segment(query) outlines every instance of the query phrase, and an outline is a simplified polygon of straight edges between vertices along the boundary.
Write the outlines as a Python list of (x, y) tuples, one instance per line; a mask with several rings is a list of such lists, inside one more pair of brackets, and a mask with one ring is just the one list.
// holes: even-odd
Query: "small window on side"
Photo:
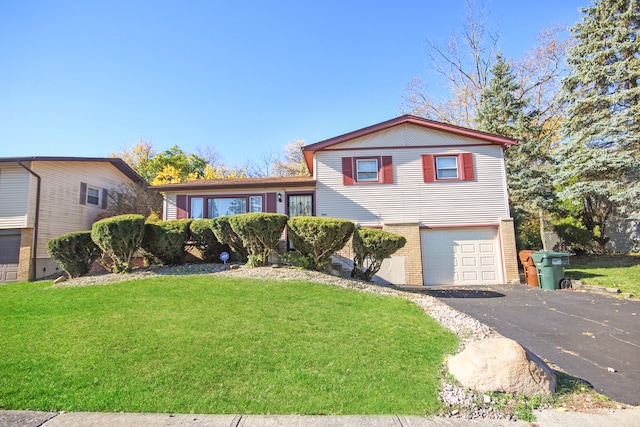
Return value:
[(87, 204), (90, 204), (98, 206), (100, 205), (100, 191), (101, 190), (89, 187), (87, 189), (87, 196), (86, 200)]
[(249, 201), (249, 212), (262, 212), (263, 210), (263, 203), (262, 196), (250, 196)]
[(191, 198), (191, 203), (190, 218), (197, 219), (201, 219), (203, 218), (204, 210), (204, 199), (200, 197), (196, 198)]
[(379, 170), (378, 165), (378, 159), (356, 159), (356, 180), (359, 182), (364, 182), (371, 181), (375, 182), (379, 180), (378, 173)]
[(459, 179), (458, 164), (458, 156), (442, 156), (440, 157), (436, 157), (436, 173), (437, 179)]

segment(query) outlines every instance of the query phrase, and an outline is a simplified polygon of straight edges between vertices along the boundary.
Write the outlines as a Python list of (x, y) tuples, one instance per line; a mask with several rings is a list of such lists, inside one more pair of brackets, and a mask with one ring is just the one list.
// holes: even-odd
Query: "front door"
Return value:
[[(313, 194), (288, 194), (287, 197), (287, 213), (289, 217), (300, 216), (313, 216)], [(287, 235), (287, 237), (289, 250), (293, 250), (293, 246)]]
[(287, 196), (288, 203), (287, 212), (289, 217), (300, 216), (313, 216), (313, 194), (291, 194)]

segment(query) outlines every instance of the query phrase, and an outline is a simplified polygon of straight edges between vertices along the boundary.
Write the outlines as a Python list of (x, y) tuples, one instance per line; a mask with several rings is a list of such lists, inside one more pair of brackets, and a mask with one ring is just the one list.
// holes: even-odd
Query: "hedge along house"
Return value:
[[(313, 178), (271, 178), (203, 181), (154, 187), (164, 193), (164, 219), (193, 217), (198, 218), (259, 210), (296, 215), (313, 215), (348, 219), (363, 227), (375, 227), (406, 236), (406, 246), (384, 262), (375, 280), (397, 284), (420, 285), (475, 285), (519, 282), (513, 221), (510, 217), (503, 154), (503, 150), (517, 141), (511, 139), (406, 115), (304, 147), (303, 154)], [(345, 263), (349, 263), (353, 255), (348, 247), (337, 256)]]
[(108, 206), (110, 192), (115, 191), (122, 184), (135, 183), (148, 186), (147, 182), (122, 160), (117, 158), (35, 157), (0, 158), (0, 283), (6, 282), (38, 279), (60, 271), (58, 264), (50, 258), (46, 246), (51, 238), (70, 232), (90, 230), (93, 222)]

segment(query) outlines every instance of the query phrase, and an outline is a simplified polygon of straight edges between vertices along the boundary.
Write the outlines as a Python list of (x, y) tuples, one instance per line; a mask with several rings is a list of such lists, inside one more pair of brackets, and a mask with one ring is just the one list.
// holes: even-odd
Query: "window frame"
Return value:
[[(470, 152), (447, 153), (425, 154), (421, 155), (423, 174), (423, 182), (427, 183), (440, 182), (440, 183), (447, 182), (474, 181), (476, 180), (476, 172), (475, 157), (474, 153)], [(449, 177), (438, 177), (437, 164), (436, 159), (443, 157), (455, 157), (457, 161), (457, 178)]]
[[(95, 188), (96, 187), (87, 186), (86, 195), (86, 203), (87, 205), (91, 205), (99, 207), (102, 205), (101, 194), (102, 193), (101, 189)], [(97, 195), (92, 195), (90, 194), (93, 190), (96, 194)], [(93, 199), (95, 199), (95, 203), (92, 202)]]
[[(437, 181), (456, 180), (461, 180), (460, 166), (459, 155), (434, 155), (435, 169), (435, 178)], [(443, 167), (439, 166), (439, 160), (452, 159), (455, 161), (455, 167)], [(450, 177), (446, 176), (441, 176), (441, 171), (450, 171), (455, 170), (455, 176)]]
[[(188, 207), (185, 218), (194, 219), (210, 219), (215, 217), (209, 217), (209, 204), (211, 200), (230, 199), (243, 199), (245, 204), (245, 213), (254, 212), (266, 212), (265, 199), (266, 201), (266, 194), (234, 194), (214, 195), (208, 194), (210, 195), (188, 195), (185, 208)], [(194, 200), (202, 200), (202, 216), (195, 218), (193, 215)], [(260, 211), (253, 211), (251, 205), (251, 200), (256, 198), (261, 198)], [(180, 216), (177, 211), (176, 217)]]
[[(381, 173), (380, 166), (380, 159), (377, 157), (364, 157), (360, 158), (354, 158), (355, 168), (355, 182), (361, 183), (368, 182), (380, 182), (380, 177)], [(362, 172), (359, 167), (360, 164), (367, 164), (363, 162), (375, 162), (375, 171), (370, 171), (366, 170)], [(360, 178), (360, 173), (367, 174), (371, 174), (375, 172), (375, 178)]]
[[(391, 156), (359, 156), (357, 157), (342, 157), (342, 169), (343, 185), (360, 185), (383, 184), (394, 184), (393, 157)], [(369, 178), (359, 179), (358, 174), (359, 174), (358, 167), (359, 162), (364, 160), (375, 160), (377, 163), (377, 179)], [(362, 173), (370, 173), (373, 171), (362, 171)]]

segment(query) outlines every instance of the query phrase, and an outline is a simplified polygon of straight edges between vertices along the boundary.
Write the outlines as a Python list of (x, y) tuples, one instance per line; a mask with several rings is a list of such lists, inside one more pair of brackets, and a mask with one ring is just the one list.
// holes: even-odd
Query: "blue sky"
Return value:
[[(90, 1), (38, 0), (28, 1), (0, 0), (0, 157), (53, 155), (103, 157), (146, 139), (161, 150), (177, 145), (187, 152), (196, 152), (196, 146), (214, 146), (228, 165), (238, 165), (265, 152), (282, 149), (288, 142), (301, 139), (310, 144), (398, 116), (406, 84), (415, 76), (435, 83), (425, 51), (426, 39), (445, 42), (453, 30), (458, 30), (464, 13), (464, 0), (434, 1), (296, 1), (96, 0)], [(557, 24), (572, 25), (580, 20), (579, 8), (588, 6), (591, 0), (487, 0), (492, 22), (501, 34), (501, 48), (506, 57), (518, 57), (535, 45), (535, 35), (543, 28)]]

